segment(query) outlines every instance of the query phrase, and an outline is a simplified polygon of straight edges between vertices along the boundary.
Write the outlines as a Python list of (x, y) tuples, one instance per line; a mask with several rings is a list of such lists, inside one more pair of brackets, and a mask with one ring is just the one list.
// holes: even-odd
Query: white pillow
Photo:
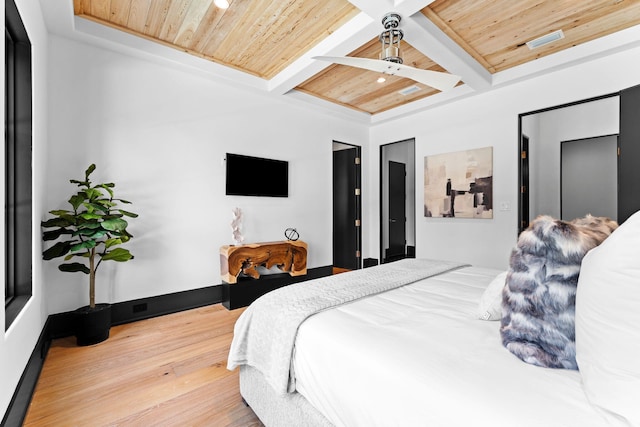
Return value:
[(617, 419), (623, 418), (632, 425), (640, 425), (640, 210), (627, 220), (599, 246), (591, 250), (583, 259), (577, 288), (575, 325), (576, 331), (576, 359), (583, 381), (584, 389), (591, 403), (603, 409)]
[(502, 312), (502, 291), (505, 285), (507, 270), (497, 275), (488, 286), (481, 297), (478, 309), (478, 318), (482, 320), (501, 320)]

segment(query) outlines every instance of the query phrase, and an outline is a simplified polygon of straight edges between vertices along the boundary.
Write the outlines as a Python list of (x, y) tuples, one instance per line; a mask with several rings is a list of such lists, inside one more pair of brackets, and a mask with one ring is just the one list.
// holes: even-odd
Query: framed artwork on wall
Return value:
[(485, 148), (474, 149), (428, 156), (424, 157), (424, 217), (431, 217), (480, 218), (489, 219), (493, 218), (493, 203), (492, 190), (493, 172), (492, 159), (493, 147), (483, 147)]

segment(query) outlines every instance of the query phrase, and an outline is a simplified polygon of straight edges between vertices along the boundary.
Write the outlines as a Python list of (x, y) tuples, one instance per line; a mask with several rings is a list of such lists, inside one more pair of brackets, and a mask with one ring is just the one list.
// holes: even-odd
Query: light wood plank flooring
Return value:
[(113, 327), (109, 340), (93, 346), (76, 347), (74, 337), (53, 340), (24, 423), (26, 427), (45, 426), (218, 426), (244, 427), (262, 425), (250, 408), (244, 405), (239, 394), (238, 370), (231, 372), (226, 369), (226, 361), (233, 331), (233, 325), (243, 309), (229, 311), (219, 304)]

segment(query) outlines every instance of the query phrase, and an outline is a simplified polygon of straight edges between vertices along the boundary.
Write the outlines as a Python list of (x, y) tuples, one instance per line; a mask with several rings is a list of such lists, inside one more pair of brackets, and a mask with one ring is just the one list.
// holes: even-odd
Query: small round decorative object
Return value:
[(299, 238), (299, 234), (295, 228), (287, 228), (284, 233), (285, 236), (288, 240), (293, 241), (297, 241)]

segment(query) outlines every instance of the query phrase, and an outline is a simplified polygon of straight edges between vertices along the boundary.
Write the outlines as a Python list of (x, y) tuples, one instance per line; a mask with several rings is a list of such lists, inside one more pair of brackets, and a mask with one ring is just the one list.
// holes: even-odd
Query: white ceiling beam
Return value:
[(416, 13), (408, 19), (403, 19), (403, 29), (406, 41), (450, 73), (461, 76), (464, 83), (477, 91), (488, 89), (492, 84), (492, 75), (481, 64), (451, 39), (437, 26), (421, 13)]
[(381, 22), (382, 19), (386, 14), (391, 12), (399, 14), (403, 19), (411, 16), (433, 2), (435, 0), (398, 0), (394, 1), (390, 0), (348, 0), (351, 4), (380, 24), (379, 33), (383, 30)]
[(315, 56), (345, 56), (377, 36), (380, 26), (364, 13), (360, 13), (335, 31), (311, 49), (268, 82), (268, 90), (275, 94), (282, 94), (286, 93), (330, 65), (328, 62), (311, 59)]
[(374, 20), (379, 22), (380, 20), (386, 13), (394, 11), (395, 4), (392, 0), (348, 0), (351, 4), (362, 12), (370, 16)]
[(436, 0), (397, 0), (393, 11), (399, 13), (403, 18), (411, 16), (418, 12), (435, 1)]

